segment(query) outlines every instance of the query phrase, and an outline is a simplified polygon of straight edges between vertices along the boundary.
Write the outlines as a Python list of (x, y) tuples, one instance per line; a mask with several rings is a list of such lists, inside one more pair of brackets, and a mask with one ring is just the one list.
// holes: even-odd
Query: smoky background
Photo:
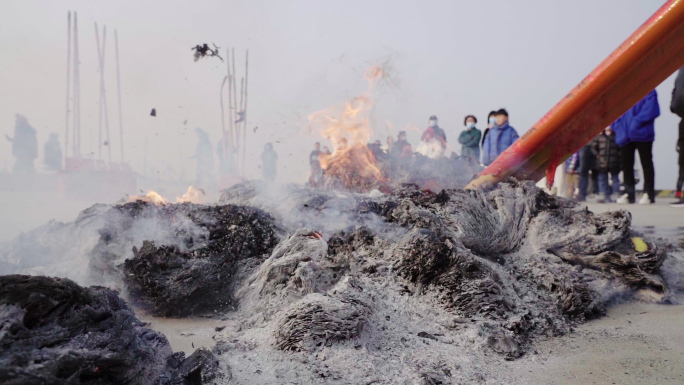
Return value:
[[(307, 117), (314, 112), (340, 104), (366, 91), (365, 69), (379, 64), (391, 69), (392, 82), (373, 91), (374, 103), (370, 116), (374, 137), (385, 143), (386, 137), (406, 129), (409, 142), (416, 145), (430, 115), (437, 115), (447, 135), (448, 153), (461, 151), (456, 142), (465, 114), (477, 115), (482, 130), (489, 110), (507, 107), (511, 123), (521, 135), (526, 131), (663, 3), (659, 1), (581, 1), (566, 3), (538, 1), (506, 2), (427, 1), (418, 3), (383, 1), (368, 2), (262, 1), (145, 2), (125, 1), (111, 3), (76, 1), (37, 1), (5, 2), (0, 5), (0, 90), (0, 134), (12, 135), (15, 113), (22, 113), (37, 130), (39, 153), (35, 166), (42, 172), (42, 148), (50, 132), (57, 132), (64, 144), (66, 65), (66, 12), (78, 11), (81, 84), (82, 153), (97, 157), (99, 70), (93, 22), (108, 29), (105, 82), (111, 127), (118, 127), (112, 31), (117, 28), (119, 43), (125, 159), (138, 174), (138, 190), (153, 189), (172, 199), (182, 194), (195, 179), (196, 126), (208, 132), (214, 150), (221, 135), (220, 90), (227, 64), (214, 57), (194, 62), (190, 48), (199, 43), (217, 44), (224, 59), (226, 47), (236, 48), (238, 73), (242, 72), (245, 49), (249, 49), (250, 67), (245, 176), (249, 179), (261, 179), (261, 153), (265, 144), (271, 142), (278, 155), (278, 182), (304, 184), (309, 176), (308, 155), (316, 141), (326, 144), (318, 132), (309, 129)], [(0, 240), (6, 240), (53, 219), (72, 221), (79, 211), (101, 200), (68, 200), (56, 194), (28, 193), (5, 188), (0, 193)], [(654, 154), (657, 188), (670, 188), (676, 180), (675, 144), (678, 120), (669, 110), (672, 77), (658, 87), (661, 115), (657, 120)], [(0, 145), (0, 172), (12, 170), (11, 143), (3, 140)], [(120, 144), (115, 128), (110, 143), (116, 161)], [(213, 175), (217, 175), (217, 157), (215, 153)]]

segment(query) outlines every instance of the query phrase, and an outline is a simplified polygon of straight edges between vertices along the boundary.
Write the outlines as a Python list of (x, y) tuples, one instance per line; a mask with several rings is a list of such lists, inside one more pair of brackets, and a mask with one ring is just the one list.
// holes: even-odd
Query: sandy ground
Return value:
[[(516, 361), (502, 363), (511, 374), (511, 383), (537, 384), (684, 384), (684, 305), (662, 305), (633, 302), (617, 305), (610, 308), (606, 317), (591, 321), (577, 328), (574, 333), (558, 338), (551, 338), (547, 340), (537, 340), (533, 348), (538, 354), (531, 353)], [(678, 296), (677, 301), (684, 304), (684, 296)]]

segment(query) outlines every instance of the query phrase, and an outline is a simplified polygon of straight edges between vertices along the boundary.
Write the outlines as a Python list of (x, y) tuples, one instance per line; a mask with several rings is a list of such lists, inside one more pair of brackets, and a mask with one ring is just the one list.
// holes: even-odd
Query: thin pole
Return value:
[[(244, 120), (243, 114), (244, 110), (243, 111), (244, 95), (244, 78), (241, 78), (240, 99), (239, 110), (240, 114), (238, 115), (242, 121), (243, 120)], [(242, 130), (244, 135), (244, 121), (240, 123), (237, 125), (242, 126)], [(241, 143), (243, 152), (244, 152), (244, 142)], [(244, 169), (244, 164), (242, 164), (242, 169)], [(239, 158), (239, 153), (238, 151), (237, 157)], [(242, 173), (243, 178), (244, 177), (244, 173)]]
[(102, 157), (101, 149), (102, 143), (102, 115), (103, 97), (102, 92), (103, 84), (102, 63), (102, 59), (100, 46), (99, 31), (97, 24), (95, 21), (95, 29), (97, 49), (98, 58), (100, 70), (100, 91), (98, 123), (98, 157), (101, 161)]
[(233, 81), (233, 75), (231, 74), (230, 61), (230, 50), (226, 48), (227, 54), (227, 59), (228, 85), (228, 119), (229, 141), (228, 143), (229, 155), (232, 159), (233, 155), (234, 140), (233, 125), (233, 106), (232, 101), (233, 97), (232, 93)]
[(79, 158), (81, 157), (81, 131), (80, 108), (80, 70), (79, 51), (78, 38), (77, 15), (75, 11), (74, 16), (74, 56), (73, 60), (74, 64), (74, 117), (73, 148), (73, 156)]
[[(237, 118), (237, 111), (238, 113), (237, 104), (236, 75), (235, 62), (235, 53), (234, 49), (231, 49), (232, 53), (232, 62), (233, 84), (233, 109), (235, 112)], [(239, 151), (240, 146), (239, 135), (240, 132), (239, 127), (239, 123), (235, 123), (235, 149)]]
[[(226, 164), (228, 148), (227, 143), (227, 135), (225, 123), (225, 115), (223, 99), (223, 90), (227, 80), (227, 74), (223, 79), (220, 90), (220, 106), (221, 110), (222, 130), (222, 142), (219, 144), (222, 149), (221, 155), (222, 159), (219, 159), (223, 166), (219, 167), (219, 174), (221, 171), (221, 167), (225, 166)], [(223, 172), (228, 171), (224, 169)], [(223, 175), (218, 176), (221, 178)]]
[(66, 96), (66, 113), (65, 136), (64, 141), (65, 149), (64, 158), (68, 157), (69, 144), (68, 139), (69, 141), (69, 122), (70, 90), (70, 85), (71, 81), (70, 74), (71, 70), (70, 66), (71, 60), (71, 13), (69, 10), (68, 15), (68, 28), (67, 32), (68, 36), (67, 59), (67, 73)]
[(112, 146), (111, 145), (110, 133), (108, 115), (108, 109), (106, 95), (106, 90), (104, 80), (105, 59), (106, 37), (106, 26), (103, 26), (103, 41), (102, 52), (101, 67), (102, 89), (102, 94), (104, 115), (104, 119), (106, 130), (106, 137), (108, 156), (108, 162), (111, 163), (112, 162), (111, 151)]
[(246, 152), (246, 147), (247, 125), (247, 101), (248, 79), (248, 50), (246, 50), (245, 74), (244, 87), (244, 100), (243, 117), (244, 121), (243, 126), (243, 149), (242, 170), (243, 178), (245, 174)]
[(120, 138), (120, 155), (121, 163), (124, 164), (124, 143), (123, 134), (122, 111), (121, 95), (120, 78), (119, 53), (118, 46), (118, 36), (116, 28), (114, 32), (115, 42), (116, 68), (117, 82), (118, 111), (119, 118)]

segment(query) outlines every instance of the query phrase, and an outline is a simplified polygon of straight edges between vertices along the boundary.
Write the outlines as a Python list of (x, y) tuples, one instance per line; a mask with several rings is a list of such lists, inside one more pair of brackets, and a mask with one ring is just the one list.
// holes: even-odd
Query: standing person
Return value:
[(323, 171), (320, 164), (321, 153), (320, 148), (320, 143), (316, 142), (314, 146), (314, 150), (310, 153), (309, 158), (310, 167), (311, 171), (310, 180), (310, 185), (315, 188), (321, 184), (322, 180)]
[(395, 159), (406, 158), (410, 158), (412, 153), (412, 148), (410, 144), (406, 139), (406, 132), (401, 130), (398, 134), (398, 139), (394, 144), (389, 155)]
[(228, 140), (228, 138), (221, 138), (217, 143), (216, 151), (218, 158), (218, 168), (220, 177), (223, 179), (233, 175), (235, 171), (234, 168), (234, 161), (233, 152), (230, 147)]
[(12, 153), (16, 159), (13, 169), (13, 173), (35, 173), (34, 161), (38, 156), (38, 148), (36, 130), (31, 126), (23, 115), (15, 114), (15, 123), (14, 138), (6, 137), (12, 144)]
[(423, 133), (421, 138), (426, 148), (420, 151), (424, 155), (434, 158), (441, 157), (446, 149), (446, 138), (445, 131), (438, 126), (438, 118), (434, 115), (429, 118), (429, 125)]
[(516, 141), (519, 137), (516, 130), (511, 126), (509, 124), (507, 111), (502, 108), (495, 113), (495, 117), (496, 121), (494, 126), (489, 130), (488, 134), (483, 143), (482, 157), (483, 163), (486, 166), (490, 165), (496, 158)]
[(275, 152), (271, 143), (266, 143), (264, 146), (264, 150), (261, 155), (262, 165), (262, 172), (264, 180), (272, 182), (276, 179), (277, 165), (277, 161), (278, 157), (276, 152)]
[(391, 155), (395, 142), (394, 138), (392, 136), (388, 136), (386, 140), (387, 146), (386, 151), (388, 155)]
[[(609, 203), (613, 202), (611, 197), (613, 194), (617, 195), (620, 190), (620, 186), (619, 175), (621, 168), (620, 150), (615, 141), (615, 134), (610, 126), (604, 128), (604, 132), (596, 137), (592, 142), (592, 153), (596, 160), (596, 168), (598, 172), (598, 177), (600, 192), (604, 194), (604, 199), (597, 200), (597, 203)], [(612, 184), (609, 186), (608, 179), (610, 173)]]
[(482, 137), (480, 145), (482, 147), (484, 143), (484, 141), (490, 129), (496, 124), (496, 120), (495, 115), (496, 115), (496, 111), (490, 111), (487, 122), (488, 126), (487, 127), (484, 131), (482, 135)]
[(464, 120), (464, 124), (466, 128), (459, 136), (458, 141), (462, 144), (461, 155), (472, 159), (476, 162), (479, 162), (480, 156), (480, 149), (479, 145), (481, 136), (481, 131), (476, 128), (477, 118), (473, 115), (467, 115)]
[(44, 163), (49, 169), (54, 170), (62, 170), (62, 155), (61, 146), (59, 142), (57, 133), (50, 133), (49, 140), (45, 143), (44, 148)]
[(676, 197), (680, 200), (670, 205), (674, 207), (684, 207), (684, 198), (682, 195), (682, 185), (684, 182), (684, 105), (684, 67), (681, 67), (677, 76), (672, 94), (672, 99), (670, 107), (671, 112), (676, 114), (681, 118), (679, 125), (679, 134), (676, 149), (678, 153), (678, 161), (679, 171), (676, 186)]
[(655, 135), (654, 128), (654, 121), (660, 114), (656, 91), (654, 89), (645, 97), (614, 122), (612, 126), (616, 136), (616, 143), (621, 148), (622, 166), (626, 193), (619, 199), (617, 203), (635, 203), (636, 199), (634, 171), (635, 151), (638, 151), (644, 175), (644, 193), (639, 201), (640, 204), (651, 204), (655, 202), (655, 194), (654, 183), (655, 175), (652, 157), (652, 148)]
[(208, 135), (202, 128), (198, 127), (195, 130), (198, 140), (195, 154), (190, 159), (197, 159), (197, 174), (195, 184), (198, 187), (209, 187), (211, 184), (211, 176), (213, 169), (213, 157), (212, 146)]
[(580, 149), (579, 154), (580, 159), (579, 162), (580, 166), (579, 175), (579, 186), (578, 201), (585, 202), (589, 191), (593, 191), (593, 189), (590, 190), (590, 171), (592, 180), (595, 175), (597, 180), (592, 184), (598, 185), (598, 174), (595, 170), (595, 157), (592, 152), (592, 147), (596, 138), (594, 138), (586, 145)]
[(565, 163), (566, 180), (567, 188), (567, 197), (572, 199), (575, 198), (575, 190), (579, 188), (580, 174), (579, 176), (580, 166), (580, 156), (579, 152), (576, 152), (567, 159)]

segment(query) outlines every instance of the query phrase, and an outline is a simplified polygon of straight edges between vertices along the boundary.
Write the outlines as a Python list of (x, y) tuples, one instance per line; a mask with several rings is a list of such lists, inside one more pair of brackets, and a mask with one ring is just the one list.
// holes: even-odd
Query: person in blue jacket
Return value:
[(660, 114), (656, 90), (653, 90), (613, 123), (612, 129), (616, 133), (615, 140), (621, 151), (623, 178), (626, 193), (619, 199), (617, 203), (635, 203), (635, 180), (634, 173), (635, 151), (638, 151), (644, 175), (644, 194), (638, 203), (642, 204), (651, 204), (655, 202), (655, 192), (654, 187), (655, 175), (652, 154), (652, 148), (655, 136), (654, 127), (654, 121)]
[(519, 136), (515, 129), (509, 125), (508, 118), (508, 112), (503, 108), (495, 112), (496, 123), (494, 125), (489, 131), (483, 142), (482, 151), (482, 161), (485, 166), (487, 166), (493, 162), (498, 156), (515, 142)]

